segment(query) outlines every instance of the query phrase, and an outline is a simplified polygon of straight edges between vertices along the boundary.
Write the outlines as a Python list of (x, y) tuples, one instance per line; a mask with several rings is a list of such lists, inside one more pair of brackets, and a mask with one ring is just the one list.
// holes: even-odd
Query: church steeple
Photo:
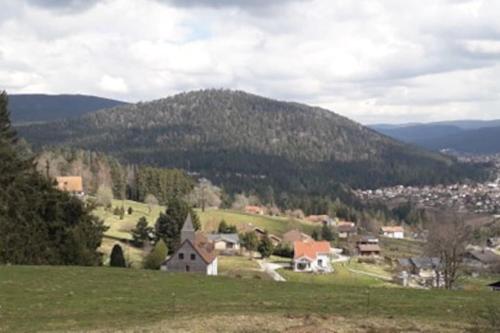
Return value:
[(192, 221), (191, 215), (189, 212), (181, 230), (181, 243), (188, 239), (192, 242), (194, 242), (195, 238), (195, 230)]

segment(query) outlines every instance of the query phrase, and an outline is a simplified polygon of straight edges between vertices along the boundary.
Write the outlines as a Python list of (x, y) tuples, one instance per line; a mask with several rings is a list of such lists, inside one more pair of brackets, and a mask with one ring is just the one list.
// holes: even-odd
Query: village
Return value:
[[(240, 211), (228, 211), (210, 207), (206, 211), (196, 210), (201, 218), (201, 229), (196, 231), (190, 213), (183, 222), (179, 246), (162, 260), (160, 270), (168, 272), (196, 273), (210, 275), (226, 275), (238, 278), (246, 277), (270, 279), (281, 282), (292, 281), (304, 281), (336, 283), (344, 283), (348, 280), (383, 286), (395, 286), (424, 289), (445, 287), (444, 274), (445, 268), (439, 257), (426, 255), (426, 240), (416, 239), (408, 227), (400, 225), (381, 226), (377, 233), (368, 232), (354, 223), (325, 215), (312, 215), (292, 220), (271, 215), (265, 207), (248, 205)], [(488, 287), (492, 290), (499, 290), (498, 282), (481, 285), (486, 277), (500, 277), (500, 237), (490, 237), (483, 246), (468, 244), (460, 264), (463, 269), (463, 285), (457, 288)], [(133, 224), (128, 224), (111, 213), (98, 210), (110, 228), (104, 240), (108, 252), (114, 246), (124, 247), (126, 253), (134, 252), (138, 258), (136, 263), (139, 267), (145, 252), (134, 246), (130, 238)], [(85, 198), (81, 177), (58, 177), (57, 182), (60, 189), (68, 191), (81, 198)], [(396, 190), (401, 189), (405, 194), (404, 187), (397, 187), (394, 191), (378, 192), (393, 198)], [(134, 214), (140, 214), (141, 207), (134, 203)], [(124, 205), (122, 201), (115, 201), (116, 206)], [(146, 208), (142, 206), (143, 214), (147, 215)], [(436, 200), (431, 196), (427, 201)], [(488, 189), (497, 188), (488, 185)], [(130, 254), (128, 260), (131, 265)]]
[(494, 171), (497, 175), (496, 181), (489, 181), (482, 183), (468, 183), (447, 185), (427, 186), (405, 186), (401, 185), (376, 189), (359, 189), (354, 192), (363, 201), (382, 202), (392, 207), (405, 202), (410, 202), (418, 208), (426, 208), (439, 209), (441, 208), (452, 209), (458, 212), (466, 212), (480, 214), (500, 215), (500, 157), (498, 154), (492, 155), (473, 155), (446, 151), (446, 153), (456, 157), (459, 161), (470, 164), (487, 163), (493, 166)]

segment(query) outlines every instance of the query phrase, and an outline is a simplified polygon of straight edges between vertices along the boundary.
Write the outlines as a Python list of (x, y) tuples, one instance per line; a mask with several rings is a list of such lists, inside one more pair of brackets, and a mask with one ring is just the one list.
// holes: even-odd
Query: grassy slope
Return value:
[(384, 256), (390, 257), (395, 259), (399, 258), (403, 258), (418, 257), (423, 256), (425, 251), (425, 243), (421, 241), (414, 240), (408, 239), (395, 239), (384, 237), (380, 237), (380, 244), (382, 248)]
[(338, 286), (378, 287), (394, 287), (395, 285), (373, 277), (365, 275), (354, 273), (347, 269), (350, 268), (361, 271), (378, 274), (390, 278), (390, 275), (385, 272), (375, 271), (375, 269), (371, 270), (371, 265), (353, 263), (349, 264), (336, 264), (333, 266), (335, 270), (334, 273), (328, 274), (321, 274), (299, 273), (294, 272), (288, 269), (282, 269), (278, 271), (284, 276), (287, 281), (320, 284), (332, 284)]
[(352, 319), (359, 318), (362, 323), (368, 317), (379, 318), (395, 318), (399, 321), (409, 319), (425, 323), (435, 322), (460, 324), (476, 318), (487, 306), (500, 307), (500, 298), (494, 292), (451, 292), (439, 290), (425, 291), (405, 289), (371, 288), (356, 286), (329, 284), (280, 283), (258, 280), (247, 280), (122, 269), (70, 267), (5, 267), (0, 267), (0, 331), (11, 332), (33, 332), (43, 330), (67, 331), (76, 329), (85, 330), (93, 328), (113, 329), (139, 327), (166, 320), (166, 325), (174, 325), (175, 321), (192, 318), (197, 321), (213, 316), (223, 315), (236, 316), (244, 314), (267, 315), (273, 314), (291, 316), (316, 314), (324, 316), (346, 316)]
[(236, 225), (238, 229), (241, 229), (250, 223), (254, 226), (263, 228), (273, 234), (280, 236), (288, 231), (292, 229), (298, 229), (310, 234), (316, 225), (304, 221), (281, 217), (276, 217), (247, 214), (242, 212), (230, 210), (207, 210), (204, 212), (198, 211), (203, 226), (203, 230), (210, 231), (216, 230), (221, 220), (223, 219), (230, 224)]
[[(314, 225), (305, 221), (301, 221), (282, 217), (277, 217), (254, 215), (232, 210), (207, 210), (203, 212), (196, 210), (200, 218), (202, 225), (202, 231), (209, 232), (216, 230), (221, 220), (224, 219), (227, 223), (235, 225), (240, 229), (244, 228), (249, 223), (257, 227), (263, 228), (274, 234), (280, 236), (289, 230), (296, 228), (308, 233), (312, 232)], [(147, 205), (142, 203), (127, 200), (123, 202), (124, 208), (133, 207), (133, 215), (125, 214), (124, 219), (120, 220), (119, 216), (113, 215), (112, 212), (106, 211), (101, 207), (96, 210), (95, 214), (99, 217), (104, 220), (106, 225), (111, 228), (105, 234), (111, 236), (126, 239), (131, 239), (130, 230), (134, 228), (140, 217), (145, 216), (150, 224), (153, 226), (161, 211), (163, 213), (166, 207), (158, 206), (153, 206), (150, 213)], [(122, 206), (121, 200), (113, 200), (113, 208)]]

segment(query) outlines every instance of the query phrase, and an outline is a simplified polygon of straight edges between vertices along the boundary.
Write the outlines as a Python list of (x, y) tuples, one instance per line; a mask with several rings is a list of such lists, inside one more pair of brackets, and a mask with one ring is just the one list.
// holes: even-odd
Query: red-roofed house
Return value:
[(83, 194), (83, 184), (82, 177), (78, 176), (66, 176), (64, 177), (56, 177), (57, 185), (57, 186), (59, 190), (69, 192), (75, 194)]
[(295, 272), (332, 272), (330, 253), (331, 250), (330, 243), (326, 241), (296, 241), (294, 244), (294, 253), (293, 266)]
[(249, 214), (265, 215), (264, 214), (264, 208), (263, 208), (259, 206), (255, 206), (247, 205), (244, 209), (245, 212)]

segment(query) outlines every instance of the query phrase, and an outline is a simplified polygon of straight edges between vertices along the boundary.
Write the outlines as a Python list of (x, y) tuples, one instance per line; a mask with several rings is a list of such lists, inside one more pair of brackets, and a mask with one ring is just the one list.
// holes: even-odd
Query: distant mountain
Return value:
[(458, 133), (436, 138), (425, 140), (423, 140), (418, 144), (424, 147), (435, 150), (450, 149), (461, 152), (477, 154), (493, 154), (500, 153), (500, 126), (498, 127), (487, 127), (478, 129), (462, 131)]
[(390, 128), (378, 127), (376, 130), (381, 133), (388, 136), (404, 142), (422, 145), (422, 142), (438, 138), (449, 135), (460, 133), (464, 131), (459, 127), (451, 125), (431, 124), (424, 124), (422, 125), (411, 125), (403, 127), (394, 127)]
[(205, 90), (181, 94), (152, 102), (121, 106), (88, 114), (80, 118), (20, 127), (19, 131), (29, 142), (38, 147), (45, 145), (63, 145), (106, 152), (118, 157), (123, 161), (181, 168), (207, 176), (230, 192), (245, 190), (253, 190), (265, 195), (285, 193), (313, 193), (319, 195), (332, 192), (339, 183), (347, 184), (355, 187), (370, 187), (399, 184), (419, 184), (455, 181), (466, 177), (477, 178), (486, 175), (481, 168), (473, 168), (457, 163), (454, 159), (399, 142), (325, 109), (294, 103), (277, 101), (238, 91), (216, 90)]
[(485, 154), (500, 153), (500, 120), (483, 121), (479, 120), (460, 120), (458, 121), (452, 121), (423, 124), (411, 124), (389, 125), (384, 124), (372, 125), (370, 127), (383, 134), (396, 139), (409, 143), (415, 144), (424, 148), (433, 150), (452, 149), (460, 152)]
[(412, 127), (416, 128), (422, 126), (426, 127), (443, 126), (449, 126), (456, 127), (463, 130), (477, 129), (481, 128), (490, 127), (500, 127), (500, 119), (495, 120), (459, 120), (445, 121), (426, 123), (415, 123), (387, 124), (374, 124), (367, 126), (378, 131), (400, 128), (405, 128)]
[(126, 104), (123, 102), (99, 97), (80, 95), (55, 95), (33, 94), (15, 94), (9, 96), (9, 110), (11, 114), (11, 119), (14, 124), (53, 121), (68, 118), (76, 118), (94, 111)]

